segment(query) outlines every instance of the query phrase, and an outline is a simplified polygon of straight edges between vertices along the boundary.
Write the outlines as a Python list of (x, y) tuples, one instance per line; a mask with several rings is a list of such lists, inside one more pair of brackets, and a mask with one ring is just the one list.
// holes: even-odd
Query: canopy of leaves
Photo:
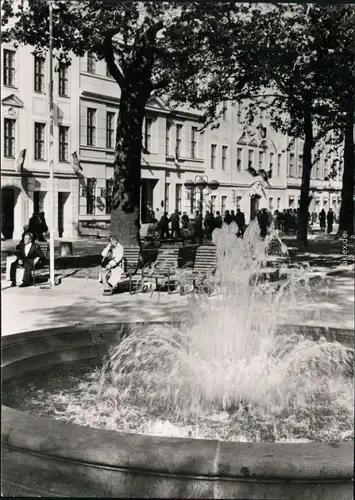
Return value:
[[(110, 72), (122, 88), (128, 85), (131, 79), (137, 77), (137, 58), (144, 62), (150, 78), (151, 91), (170, 91), (174, 97), (186, 101), (188, 97), (188, 84), (205, 73), (211, 54), (210, 49), (214, 42), (213, 33), (228, 17), (230, 10), (244, 10), (233, 3), (221, 2), (140, 2), (99, 0), (63, 1), (54, 1), (53, 29), (54, 53), (59, 61), (69, 62), (72, 55), (82, 56), (87, 52), (94, 54), (97, 58), (106, 60)], [(49, 2), (45, 0), (27, 0), (22, 3), (12, 0), (5, 0), (2, 7), (3, 40), (14, 40), (19, 43), (32, 45), (37, 53), (41, 54), (47, 50), (49, 41)], [(182, 89), (187, 92), (185, 96), (180, 93)], [(177, 87), (173, 82), (183, 83)], [(217, 44), (224, 40), (215, 39)], [(214, 71), (218, 74), (218, 68)]]

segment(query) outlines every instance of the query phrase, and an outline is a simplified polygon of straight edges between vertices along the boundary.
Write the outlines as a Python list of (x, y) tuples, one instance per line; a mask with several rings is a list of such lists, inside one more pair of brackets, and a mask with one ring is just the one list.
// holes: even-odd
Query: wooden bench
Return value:
[(159, 279), (166, 279), (168, 287), (168, 293), (171, 294), (170, 283), (176, 280), (176, 272), (178, 265), (178, 260), (179, 248), (173, 248), (171, 249), (163, 249), (159, 250), (157, 257), (155, 262), (150, 265), (142, 270), (142, 282), (143, 284), (145, 279), (150, 278), (155, 279), (156, 289), (160, 288), (159, 287)]
[(136, 245), (137, 246), (128, 246), (124, 247), (125, 271), (123, 275), (122, 279), (129, 278), (129, 291), (131, 295), (133, 292), (133, 286), (136, 285), (136, 280), (134, 283), (133, 277), (136, 276), (139, 268), (140, 252), (141, 252), (140, 247)]
[[(185, 281), (193, 281), (193, 290), (198, 290), (198, 286), (195, 284), (197, 283), (201, 284), (214, 274), (217, 266), (217, 250), (216, 246), (212, 245), (204, 246), (199, 246), (196, 251), (196, 255), (193, 269), (190, 273), (188, 272), (183, 275), (183, 279), (184, 283), (180, 284), (180, 294), (183, 295), (184, 291)], [(211, 290), (208, 286), (208, 294), (210, 295)]]

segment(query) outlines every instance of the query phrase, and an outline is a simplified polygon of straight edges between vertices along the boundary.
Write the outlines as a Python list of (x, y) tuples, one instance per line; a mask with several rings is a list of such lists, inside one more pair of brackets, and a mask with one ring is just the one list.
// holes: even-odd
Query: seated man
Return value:
[(30, 286), (31, 276), (32, 271), (37, 263), (44, 260), (45, 258), (41, 249), (39, 245), (34, 242), (33, 235), (30, 233), (25, 233), (22, 240), (16, 248), (17, 260), (11, 264), (10, 273), (10, 277), (12, 284), (11, 286), (16, 286), (16, 272), (18, 265), (23, 266), (24, 270), (23, 282), (19, 287), (25, 287)]
[(104, 284), (104, 288), (103, 295), (112, 295), (115, 289), (120, 281), (125, 270), (124, 261), (124, 249), (123, 247), (114, 236), (110, 236), (108, 244), (102, 252), (102, 260), (101, 264), (102, 270), (100, 271), (99, 282)]

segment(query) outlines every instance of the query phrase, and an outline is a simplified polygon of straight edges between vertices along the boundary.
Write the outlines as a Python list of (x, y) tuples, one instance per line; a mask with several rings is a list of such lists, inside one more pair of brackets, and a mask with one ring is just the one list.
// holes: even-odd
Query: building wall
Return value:
[[(35, 192), (39, 191), (40, 205), (45, 212), (48, 226), (50, 226), (49, 181), (49, 162), (48, 153), (49, 137), (48, 133), (49, 123), (48, 87), (49, 83), (49, 62), (47, 57), (44, 64), (44, 83), (43, 92), (35, 92), (34, 87), (34, 56), (30, 47), (15, 48), (12, 44), (2, 44), (1, 50), (12, 50), (15, 55), (15, 80), (13, 86), (5, 85), (3, 76), (1, 83), (1, 92), (2, 104), (1, 108), (2, 120), (1, 128), (2, 132), (1, 181), (3, 186), (13, 185), (20, 190), (20, 194), (16, 199), (14, 210), (15, 218), (13, 237), (19, 238), (34, 209)], [(67, 193), (65, 203), (63, 208), (65, 225), (63, 233), (64, 237), (77, 235), (77, 180), (70, 161), (70, 153), (78, 148), (78, 114), (77, 110), (78, 94), (78, 61), (74, 59), (68, 71), (68, 97), (58, 97), (58, 73), (54, 74), (53, 88), (55, 105), (54, 114), (54, 173), (55, 177), (54, 186), (54, 229), (58, 235), (58, 192)], [(15, 130), (14, 158), (5, 158), (4, 143), (4, 122), (6, 118), (16, 119)], [(69, 155), (68, 162), (59, 162), (58, 129), (60, 125), (69, 127), (68, 140), (68, 149)], [(45, 124), (44, 143), (44, 160), (35, 160), (35, 123)], [(18, 163), (19, 153), (26, 149), (25, 160), (22, 167)]]
[[(200, 204), (200, 191), (194, 193), (184, 187), (187, 181), (196, 181), (200, 175), (208, 181), (217, 180), (220, 186), (215, 192), (205, 188), (203, 195), (203, 210), (209, 210), (213, 205), (215, 211), (234, 210), (239, 206), (249, 221), (252, 196), (259, 195), (259, 206), (273, 210), (299, 206), (302, 141), (296, 140), (294, 145), (290, 146), (291, 139), (274, 131), (261, 110), (246, 131), (243, 123), (243, 106), (227, 104), (218, 128), (202, 130), (201, 113), (188, 107), (170, 109), (161, 98), (152, 97), (146, 108), (146, 119), (151, 119), (151, 141), (149, 154), (142, 153), (142, 214), (149, 206), (159, 218), (165, 209), (170, 214), (177, 208), (192, 216)], [(69, 72), (69, 96), (63, 97), (58, 96), (58, 73), (54, 73), (55, 126), (54, 131), (54, 197), (55, 207), (54, 226), (57, 236), (60, 223), (58, 213), (60, 205), (64, 202), (63, 215), (63, 237), (76, 236), (82, 225), (94, 220), (108, 223), (110, 216), (106, 208), (106, 181), (113, 178), (113, 147), (108, 148), (106, 141), (106, 120), (108, 112), (113, 113), (115, 125), (119, 106), (120, 90), (116, 83), (106, 72), (106, 64), (96, 60), (94, 74), (88, 71), (88, 57), (80, 58), (73, 57)], [(34, 58), (31, 47), (14, 48), (12, 44), (3, 44), (2, 50), (9, 49), (15, 51), (15, 83), (13, 87), (5, 86), (2, 78), (2, 146), (4, 139), (3, 120), (8, 117), (16, 119), (15, 158), (5, 158), (3, 146), (1, 160), (1, 186), (15, 191), (14, 237), (18, 238), (34, 209), (34, 201), (39, 199), (41, 208), (45, 211), (49, 224), (48, 102), (49, 64), (46, 59), (44, 93), (34, 92)], [(334, 158), (325, 159), (324, 154), (312, 170), (311, 189), (316, 189), (310, 208), (318, 211), (331, 205), (337, 213), (340, 201), (341, 177), (329, 182), (323, 180)], [(46, 127), (45, 150), (44, 160), (34, 160), (34, 122), (44, 123)], [(69, 127), (69, 162), (59, 162), (58, 129), (60, 125)], [(95, 145), (87, 145), (87, 118), (88, 108), (96, 109), (95, 132)], [(248, 170), (249, 160), (257, 172), (261, 167), (266, 171), (272, 170), (272, 177), (265, 183), (260, 176), (253, 177)], [(95, 180), (93, 213), (87, 213), (88, 179)], [(18, 167), (19, 152), (26, 148), (26, 158), (22, 169)], [(77, 153), (81, 168), (80, 172), (74, 169), (71, 155)], [(197, 130), (195, 135), (196, 143), (194, 155), (192, 151), (192, 130)], [(177, 151), (177, 133), (180, 128), (180, 152)], [(215, 159), (211, 160), (213, 144), (215, 148)], [(260, 126), (265, 128), (265, 137), (261, 132)], [(142, 131), (144, 137), (145, 122)]]

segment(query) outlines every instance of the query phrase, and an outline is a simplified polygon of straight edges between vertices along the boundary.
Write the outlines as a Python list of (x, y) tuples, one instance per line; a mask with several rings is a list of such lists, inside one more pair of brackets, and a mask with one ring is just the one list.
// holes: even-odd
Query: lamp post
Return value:
[(201, 217), (203, 212), (203, 192), (207, 187), (211, 191), (217, 190), (219, 186), (219, 182), (215, 180), (209, 181), (207, 176), (196, 175), (194, 180), (187, 180), (184, 184), (185, 188), (191, 191), (191, 195), (197, 187), (200, 191), (200, 199), (199, 204)]
[(49, 225), (50, 229), (50, 240), (49, 244), (50, 256), (50, 287), (55, 287), (55, 272), (54, 249), (54, 229), (55, 221), (54, 198), (54, 113), (53, 90), (53, 4), (51, 0), (49, 2), (49, 94), (48, 92), (49, 98), (49, 191), (50, 213)]

